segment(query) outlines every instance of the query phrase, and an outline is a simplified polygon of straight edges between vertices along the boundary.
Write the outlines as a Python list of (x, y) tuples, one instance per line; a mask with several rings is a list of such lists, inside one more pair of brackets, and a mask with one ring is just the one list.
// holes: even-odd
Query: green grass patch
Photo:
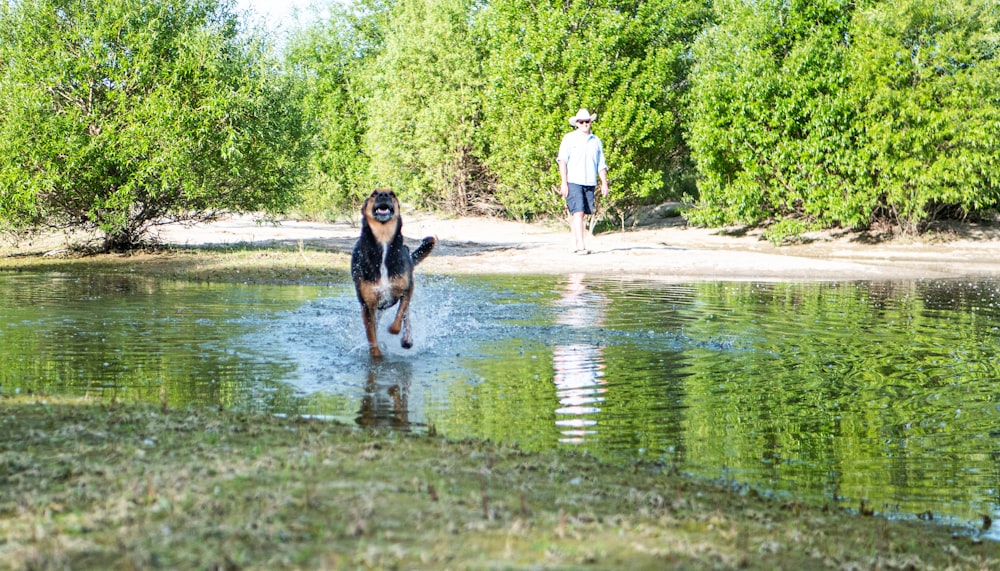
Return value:
[(992, 569), (1000, 567), (1000, 546), (937, 525), (854, 515), (814, 506), (770, 500), (725, 486), (696, 481), (646, 465), (612, 465), (578, 453), (529, 454), (517, 448), (475, 441), (452, 442), (437, 436), (363, 429), (322, 421), (201, 409), (183, 409), (34, 397), (5, 397), (0, 406), (0, 568), (23, 569), (759, 569)]
[(122, 254), (102, 254), (91, 256), (70, 254), (63, 257), (29, 256), (0, 258), (0, 271), (115, 273), (125, 273), (199, 282), (274, 284), (308, 283), (317, 284), (349, 282), (350, 254), (301, 248), (283, 248), (270, 245), (266, 247), (241, 246), (221, 248), (171, 248)]

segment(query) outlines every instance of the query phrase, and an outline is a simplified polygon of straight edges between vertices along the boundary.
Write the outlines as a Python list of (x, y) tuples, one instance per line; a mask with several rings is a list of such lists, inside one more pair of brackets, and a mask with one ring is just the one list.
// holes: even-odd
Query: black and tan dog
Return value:
[(372, 358), (381, 358), (376, 332), (378, 312), (400, 303), (394, 320), (388, 329), (391, 334), (398, 334), (402, 330), (401, 346), (408, 349), (412, 347), (412, 334), (409, 316), (409, 305), (414, 288), (413, 268), (431, 253), (436, 242), (435, 238), (427, 236), (412, 254), (404, 243), (399, 201), (391, 190), (377, 189), (364, 202), (361, 209), (361, 234), (353, 250), (351, 264), (351, 273), (355, 284), (357, 296), (362, 308), (362, 317)]

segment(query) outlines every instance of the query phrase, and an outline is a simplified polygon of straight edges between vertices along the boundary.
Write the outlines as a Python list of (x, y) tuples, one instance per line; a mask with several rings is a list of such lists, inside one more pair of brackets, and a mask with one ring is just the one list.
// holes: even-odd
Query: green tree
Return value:
[(746, 1), (715, 2), (717, 25), (705, 31), (694, 46), (696, 65), (691, 75), (689, 139), (699, 173), (700, 204), (690, 220), (707, 225), (738, 224), (772, 224), (769, 233), (777, 241), (811, 226), (867, 228), (876, 217), (886, 217), (913, 231), (946, 211), (975, 212), (996, 207), (1000, 167), (995, 160), (995, 142), (1000, 134), (1000, 76), (998, 72), (1000, 8), (984, 0), (857, 2), (846, 0)]
[[(738, 1), (717, 3), (718, 24), (701, 35), (695, 46), (696, 66), (692, 74), (690, 141), (700, 172), (699, 186), (702, 209), (691, 217), (704, 224), (753, 223), (813, 211), (820, 217), (862, 224), (847, 212), (858, 194), (851, 175), (857, 168), (833, 163), (852, 159), (852, 104), (843, 94), (848, 85), (845, 69), (847, 27), (854, 8), (850, 2), (781, 2), (776, 0), (754, 4)], [(834, 193), (836, 197), (810, 197), (813, 191)], [(864, 203), (861, 212), (872, 207)]]
[(372, 191), (372, 182), (369, 177), (370, 160), (364, 146), (367, 118), (366, 102), (370, 89), (363, 76), (369, 62), (381, 52), (384, 42), (384, 23), (389, 8), (381, 2), (358, 2), (349, 5), (330, 4), (328, 16), (296, 31), (288, 43), (286, 61), (290, 72), (304, 89), (305, 108), (313, 141), (307, 178), (300, 207), (308, 215), (331, 219), (354, 209)]
[(470, 198), (480, 194), (482, 172), (474, 151), (474, 136), (479, 116), (478, 96), (481, 73), (470, 27), (470, 16), (476, 6), (469, 0), (401, 0), (395, 4), (385, 30), (385, 47), (369, 64), (367, 77), (371, 87), (366, 104), (367, 114), (365, 149), (371, 160), (370, 176), (376, 185), (391, 187), (404, 198), (423, 206), (442, 206), (457, 212), (468, 210)]
[(222, 211), (279, 211), (294, 201), (308, 151), (296, 92), (267, 54), (268, 47), (259, 37), (242, 29), (229, 4), (215, 0), (23, 0), (0, 3), (0, 152), (0, 221), (19, 232), (39, 226), (96, 229), (104, 235), (104, 248), (123, 249), (137, 244), (152, 226), (163, 221), (207, 219)]
[(562, 211), (555, 156), (561, 136), (570, 129), (566, 119), (583, 106), (600, 115), (593, 129), (603, 140), (609, 165), (613, 207), (620, 210), (645, 202), (679, 194), (690, 181), (687, 168), (688, 154), (682, 136), (682, 97), (689, 63), (688, 50), (707, 13), (702, 3), (661, 1), (628, 2), (617, 0), (558, 2), (531, 0), (494, 0), (484, 11), (477, 25), (484, 44), (483, 135), (486, 163), (497, 179), (497, 197), (511, 213), (521, 217)]
[(855, 45), (849, 66), (854, 70), (852, 85), (855, 100), (863, 102), (855, 127), (866, 163), (865, 180), (878, 198), (878, 207), (906, 230), (918, 230), (944, 213), (977, 213), (996, 209), (1000, 198), (1000, 166), (997, 150), (1000, 139), (1000, 5), (990, 0), (910, 0), (903, 2), (880, 2), (876, 8), (859, 13), (852, 26)]

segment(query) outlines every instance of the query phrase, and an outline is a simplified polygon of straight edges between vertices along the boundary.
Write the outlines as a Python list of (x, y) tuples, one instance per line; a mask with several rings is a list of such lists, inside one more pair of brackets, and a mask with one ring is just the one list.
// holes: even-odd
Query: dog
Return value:
[(432, 252), (436, 242), (435, 237), (426, 237), (418, 247), (411, 253), (404, 242), (399, 200), (391, 190), (377, 188), (363, 203), (361, 209), (361, 234), (353, 250), (351, 260), (351, 274), (353, 278), (372, 359), (381, 359), (382, 355), (376, 335), (378, 312), (399, 304), (395, 319), (387, 330), (394, 335), (399, 334), (402, 329), (401, 347), (408, 349), (413, 345), (409, 313), (409, 305), (414, 290), (413, 269)]

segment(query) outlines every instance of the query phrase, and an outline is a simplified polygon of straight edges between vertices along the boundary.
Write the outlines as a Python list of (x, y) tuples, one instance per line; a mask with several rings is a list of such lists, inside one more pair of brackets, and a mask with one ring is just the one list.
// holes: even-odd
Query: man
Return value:
[(602, 196), (608, 196), (607, 170), (601, 140), (591, 132), (591, 125), (598, 115), (591, 115), (587, 109), (580, 109), (568, 122), (577, 129), (568, 133), (563, 137), (557, 158), (561, 179), (560, 193), (567, 201), (571, 216), (571, 228), (574, 246), (573, 251), (578, 254), (589, 254), (584, 242), (585, 230), (584, 215), (594, 213), (594, 203), (597, 180), (600, 179)]

